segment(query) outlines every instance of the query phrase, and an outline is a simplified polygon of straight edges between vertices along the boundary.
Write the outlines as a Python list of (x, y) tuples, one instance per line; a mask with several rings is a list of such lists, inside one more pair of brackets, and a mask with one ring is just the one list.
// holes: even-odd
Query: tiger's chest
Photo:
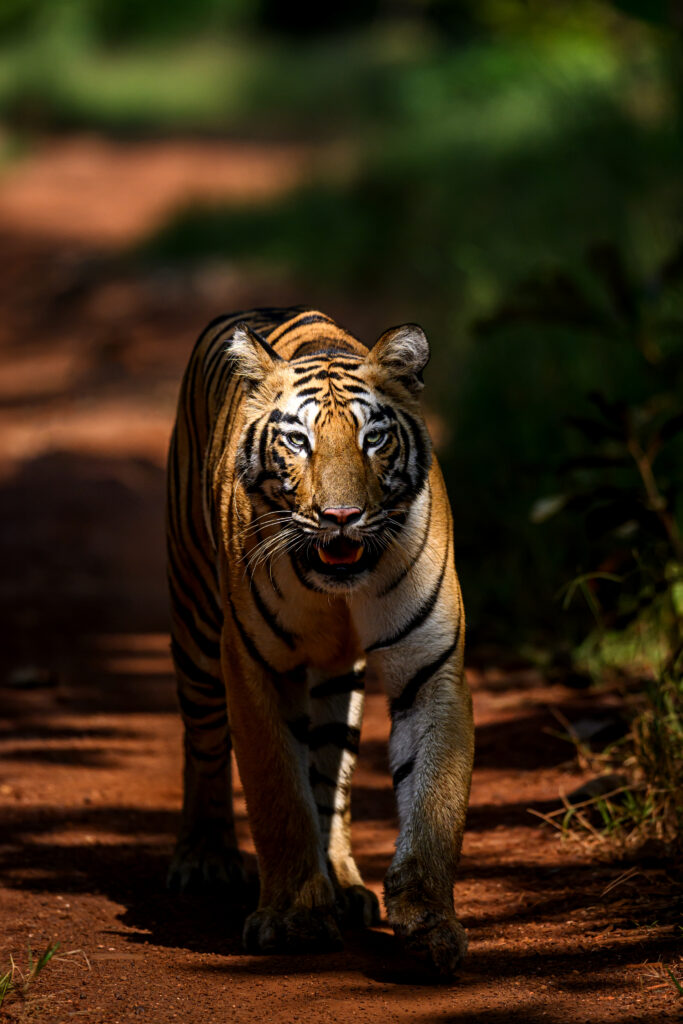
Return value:
[(363, 647), (347, 600), (309, 591), (303, 587), (289, 563), (283, 560), (246, 575), (243, 570), (231, 573), (231, 587), (225, 591), (223, 600), (232, 604), (247, 643), (261, 663), (279, 675), (286, 674), (303, 667), (335, 672), (351, 665), (363, 655)]

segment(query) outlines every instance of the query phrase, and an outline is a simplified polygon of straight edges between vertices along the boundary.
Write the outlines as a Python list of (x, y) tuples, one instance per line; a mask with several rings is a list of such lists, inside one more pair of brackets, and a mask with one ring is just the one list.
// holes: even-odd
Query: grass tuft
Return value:
[(0, 978), (0, 1011), (6, 1002), (13, 998), (18, 999), (25, 999), (31, 987), (39, 976), (52, 960), (63, 960), (78, 955), (83, 957), (88, 970), (91, 966), (87, 956), (83, 950), (72, 950), (59, 954), (60, 943), (50, 941), (43, 952), (36, 957), (30, 945), (28, 945), (27, 964), (26, 969), (22, 970), (16, 962), (12, 954), (9, 955), (9, 967)]

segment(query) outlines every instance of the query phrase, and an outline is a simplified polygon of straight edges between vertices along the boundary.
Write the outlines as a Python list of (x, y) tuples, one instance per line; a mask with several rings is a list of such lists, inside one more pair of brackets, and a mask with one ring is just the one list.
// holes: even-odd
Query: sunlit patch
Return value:
[(90, 644), (97, 652), (98, 662), (109, 672), (117, 675), (136, 676), (160, 676), (173, 675), (173, 666), (169, 649), (169, 638), (167, 633), (102, 633), (89, 638)]

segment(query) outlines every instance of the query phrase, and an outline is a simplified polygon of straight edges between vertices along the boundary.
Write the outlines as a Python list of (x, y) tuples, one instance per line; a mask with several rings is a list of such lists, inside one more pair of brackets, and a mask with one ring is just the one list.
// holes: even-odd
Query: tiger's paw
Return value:
[(447, 895), (443, 892), (440, 898), (426, 892), (419, 868), (415, 861), (407, 861), (402, 864), (392, 865), (385, 879), (385, 900), (388, 919), (397, 937), (410, 954), (416, 956), (439, 975), (445, 978), (453, 975), (465, 956), (468, 944), (466, 932), (456, 916), (451, 903), (446, 903)]
[(373, 892), (362, 885), (350, 885), (336, 888), (336, 904), (339, 916), (344, 926), (351, 928), (371, 927), (380, 923), (380, 908), (378, 899)]
[(172, 892), (184, 893), (204, 890), (223, 893), (234, 902), (242, 902), (249, 897), (250, 886), (239, 850), (232, 844), (222, 828), (203, 827), (181, 835), (178, 840), (167, 875), (167, 886)]
[(268, 908), (257, 910), (246, 919), (243, 935), (243, 945), (247, 953), (264, 954), (283, 952), (312, 952), (335, 951), (343, 948), (343, 941), (333, 912), (326, 908), (294, 907), (283, 912)]
[(425, 962), (442, 977), (449, 977), (454, 974), (464, 958), (468, 945), (466, 931), (454, 914), (445, 914), (438, 916), (429, 910), (421, 915), (420, 920), (407, 924), (390, 920), (396, 935), (402, 943), (407, 952)]

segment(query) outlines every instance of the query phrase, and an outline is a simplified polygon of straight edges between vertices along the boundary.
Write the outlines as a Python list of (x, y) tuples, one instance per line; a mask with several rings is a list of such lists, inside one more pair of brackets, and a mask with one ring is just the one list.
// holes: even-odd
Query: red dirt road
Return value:
[[(215, 313), (252, 304), (325, 299), (304, 294), (301, 283), (269, 279), (231, 265), (174, 271), (135, 268), (120, 259), (119, 247), (135, 239), (191, 190), (253, 200), (270, 188), (290, 187), (311, 155), (281, 151), (281, 175), (272, 176), (272, 151), (211, 143), (221, 174), (202, 177), (200, 145), (118, 144), (82, 139), (48, 145), (0, 180), (0, 231), (7, 270), (0, 281), (0, 480), (3, 640), (0, 661), (0, 975), (11, 954), (24, 967), (27, 943), (39, 951), (52, 939), (74, 954), (50, 964), (23, 1001), (8, 1000), (0, 1016), (34, 1022), (256, 1022), (401, 1021), (474, 1024), (680, 1020), (681, 999), (661, 964), (680, 965), (680, 945), (656, 907), (662, 872), (655, 864), (619, 882), (625, 867), (606, 863), (575, 843), (562, 843), (527, 810), (547, 811), (581, 782), (568, 745), (552, 735), (555, 708), (572, 720), (609, 714), (605, 705), (527, 670), (502, 669), (478, 656), (468, 675), (474, 692), (477, 741), (475, 777), (456, 902), (471, 939), (469, 957), (455, 982), (436, 985), (401, 953), (388, 927), (348, 935), (343, 953), (292, 957), (246, 957), (239, 946), (243, 910), (167, 895), (163, 880), (180, 812), (180, 730), (168, 653), (163, 556), (163, 465), (178, 381), (193, 338)], [(355, 853), (366, 881), (379, 895), (397, 829), (385, 753), (388, 719), (382, 695), (369, 694), (353, 800)], [(333, 296), (325, 307), (354, 325), (374, 324), (373, 311)], [(101, 186), (104, 164), (115, 163), (118, 192), (109, 200)], [(240, 793), (237, 808), (242, 845), (253, 853)], [(86, 198), (80, 231), (71, 212), (78, 189)], [(119, 219), (111, 214), (126, 195), (136, 197)]]

